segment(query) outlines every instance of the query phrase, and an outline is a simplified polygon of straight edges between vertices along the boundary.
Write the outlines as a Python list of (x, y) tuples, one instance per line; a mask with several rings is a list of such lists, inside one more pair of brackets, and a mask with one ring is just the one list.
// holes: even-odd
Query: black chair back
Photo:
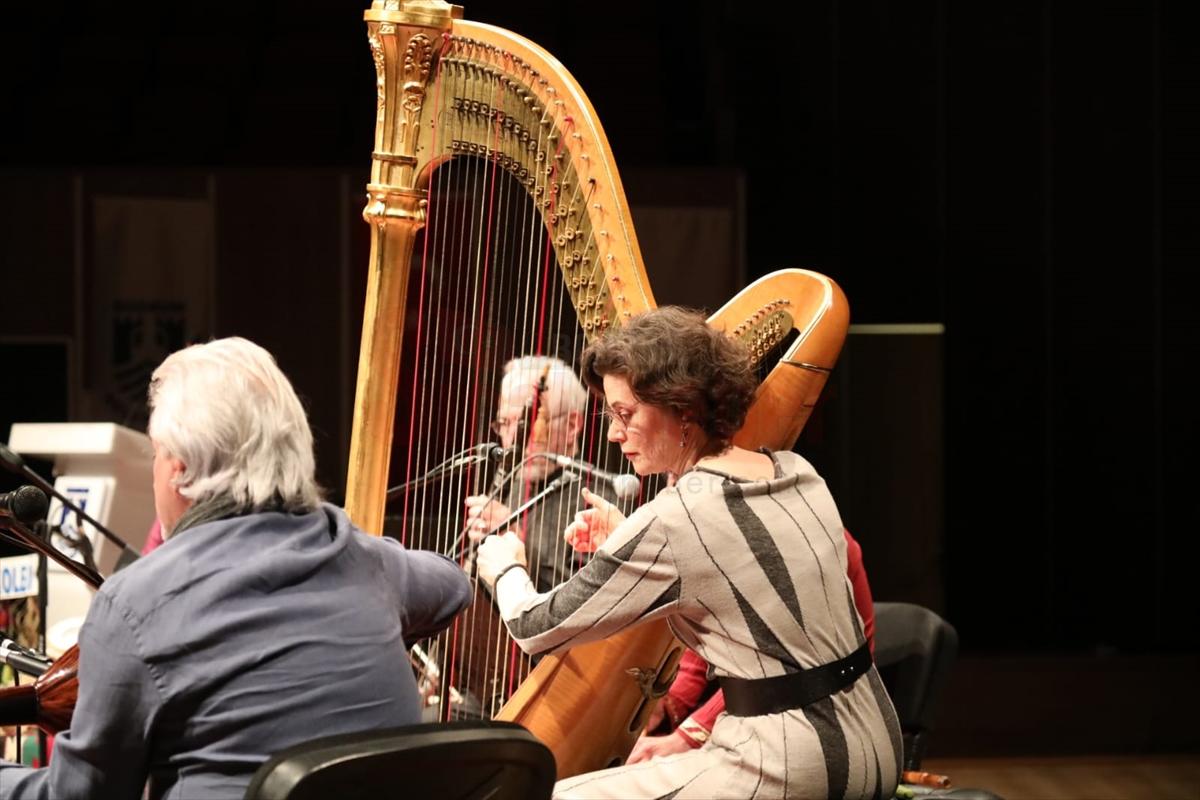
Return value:
[(557, 774), (554, 757), (548, 748), (522, 727), (513, 723), (472, 721), (440, 724), (423, 724), (376, 731), (326, 737), (289, 748), (260, 766), (247, 790), (245, 800), (379, 800), (390, 797), (430, 797), (466, 800), (548, 800)]
[(880, 602), (874, 605), (875, 619), (874, 658), (882, 679), (888, 690), (896, 710), (904, 737), (904, 770), (918, 770), (924, 754), (927, 734), (933, 727), (942, 692), (948, 680), (958, 649), (958, 637), (955, 629), (935, 612), (915, 604)]

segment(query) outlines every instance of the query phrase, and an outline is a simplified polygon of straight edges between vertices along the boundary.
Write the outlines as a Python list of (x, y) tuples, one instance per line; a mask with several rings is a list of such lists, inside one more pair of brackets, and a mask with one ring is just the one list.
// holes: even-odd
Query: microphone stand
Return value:
[[(579, 480), (579, 476), (568, 471), (564, 470), (559, 476), (550, 482), (537, 494), (532, 497), (511, 513), (506, 519), (486, 532), (480, 541), (488, 536), (497, 534), (521, 518), (524, 514), (551, 494), (555, 493), (564, 487)], [(442, 554), (448, 557), (453, 558), (467, 533), (464, 529), (449, 551)], [(471, 547), (468, 557), (468, 566), (473, 565), (476, 545)]]
[(70, 558), (44, 540), (15, 518), (5, 516), (0, 518), (0, 528), (19, 544), (52, 560), (94, 588), (99, 588), (104, 581), (103, 576), (97, 571)]
[(45, 492), (57, 498), (65, 507), (73, 512), (77, 519), (85, 521), (124, 551), (119, 560), (128, 563), (140, 557), (140, 553), (132, 548), (128, 543), (94, 519), (64, 495), (35, 471), (26, 465), (21, 456), (0, 442), (0, 459), (9, 470), (31, 481)]
[(425, 474), (407, 482), (388, 489), (385, 496), (386, 500), (390, 501), (409, 491), (423, 486), (433, 481), (444, 477), (454, 470), (487, 462), (492, 456), (492, 451), (498, 446), (485, 443), (458, 453), (434, 467)]
[[(39, 610), (38, 635), (38, 644), (42, 653), (46, 652), (48, 644), (48, 627), (46, 610), (49, 604), (48, 591), (48, 558), (44, 553), (38, 553), (38, 576), (39, 580), (38, 595)], [(48, 740), (46, 732), (38, 726), (37, 731), (39, 754), (39, 763), (43, 765), (48, 764)], [(40, 524), (45, 531), (47, 540), (49, 540), (48, 524), (43, 520)], [(89, 561), (89, 566), (94, 566), (94, 562)], [(46, 671), (45, 669), (38, 677)]]
[(518, 520), (521, 516), (548, 496), (566, 486), (579, 480), (579, 475), (564, 471), (559, 476), (549, 483), (539, 492), (515, 510), (501, 523), (495, 526), (485, 534), (485, 536), (496, 534)]

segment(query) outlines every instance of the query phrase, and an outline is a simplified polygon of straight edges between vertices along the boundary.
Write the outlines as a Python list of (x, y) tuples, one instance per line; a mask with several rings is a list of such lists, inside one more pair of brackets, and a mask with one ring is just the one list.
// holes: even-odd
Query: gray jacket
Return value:
[(187, 529), (107, 581), (95, 597), (80, 633), (79, 697), (70, 729), (57, 736), (49, 767), (39, 770), (0, 763), (0, 798), (140, 798), (148, 779), (150, 798), (241, 798), (256, 768), (276, 751), (319, 736), (419, 722), (419, 701), (406, 645), (442, 630), (471, 600), (470, 583), (456, 564), (434, 553), (407, 550), (394, 540), (371, 537), (355, 529), (341, 509), (326, 505), (307, 515), (266, 512), (208, 522)]

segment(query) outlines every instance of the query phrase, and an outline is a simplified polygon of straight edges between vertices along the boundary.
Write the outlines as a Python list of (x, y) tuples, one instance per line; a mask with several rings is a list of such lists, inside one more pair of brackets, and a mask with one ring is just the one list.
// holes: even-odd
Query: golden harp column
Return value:
[(371, 247), (347, 481), (346, 508), (352, 520), (365, 531), (381, 534), (391, 447), (404, 322), (405, 300), (414, 239), (425, 222), (426, 193), (419, 164), (422, 113), (427, 99), (433, 61), (453, 18), (460, 17), (462, 8), (430, 0), (376, 0), (363, 15), (368, 25), (368, 39), (376, 71), (377, 115), (371, 174), (363, 216), (371, 229)]

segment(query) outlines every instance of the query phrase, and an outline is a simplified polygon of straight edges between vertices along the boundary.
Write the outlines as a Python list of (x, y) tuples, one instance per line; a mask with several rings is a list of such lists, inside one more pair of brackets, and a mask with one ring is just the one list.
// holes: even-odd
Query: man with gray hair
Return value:
[(471, 584), (455, 563), (434, 553), (407, 550), (396, 541), (363, 534), (338, 507), (322, 503), (315, 481), (312, 433), (299, 399), (269, 353), (245, 339), (230, 338), (191, 347), (169, 356), (153, 375), (149, 392), (155, 506), (166, 540), (160, 548), (110, 578), (97, 593), (80, 634), (79, 693), (70, 729), (57, 736), (51, 766), (37, 770), (0, 764), (0, 798), (141, 798), (147, 781), (149, 798), (241, 798), (257, 767), (277, 751), (318, 736), (418, 723), (420, 702), (406, 652), (412, 643), (443, 630), (470, 601)]
[[(477, 495), (466, 498), (467, 530), (475, 541), (510, 517), (512, 512), (548, 488), (551, 492), (511, 526), (524, 537), (527, 562), (539, 590), (544, 591), (568, 579), (583, 562), (563, 538), (564, 529), (584, 506), (578, 482), (567, 480), (555, 483), (561, 476), (561, 468), (551, 457), (560, 455), (575, 459), (584, 427), (588, 393), (575, 373), (563, 360), (546, 356), (524, 356), (507, 362), (501, 382), (493, 428), (504, 447), (513, 449), (519, 457), (518, 466), (510, 475), (501, 476), (502, 482), (491, 495)], [(608, 497), (610, 492), (594, 486), (596, 493)]]

